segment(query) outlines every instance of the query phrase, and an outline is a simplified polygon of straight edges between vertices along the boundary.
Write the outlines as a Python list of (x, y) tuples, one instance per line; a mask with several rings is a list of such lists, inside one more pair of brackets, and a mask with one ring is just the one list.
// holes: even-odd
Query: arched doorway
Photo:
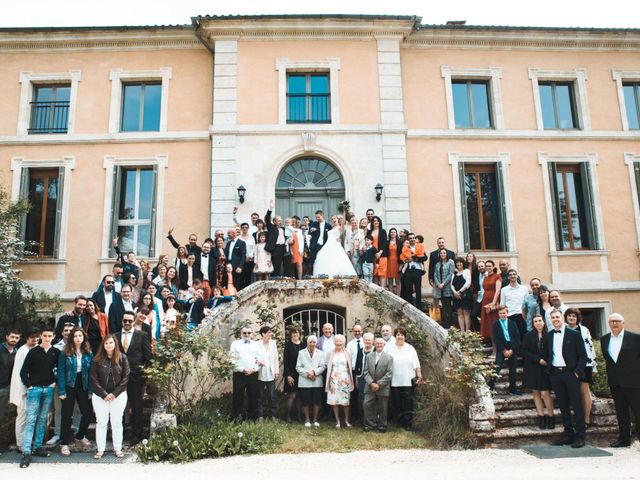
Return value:
[(313, 220), (316, 210), (323, 210), (327, 218), (338, 211), (338, 204), (344, 200), (345, 194), (344, 180), (338, 170), (331, 164), (323, 159), (315, 157), (298, 158), (286, 165), (279, 175), (276, 184), (276, 213), (283, 217), (290, 217), (296, 215), (300, 217), (308, 216)]

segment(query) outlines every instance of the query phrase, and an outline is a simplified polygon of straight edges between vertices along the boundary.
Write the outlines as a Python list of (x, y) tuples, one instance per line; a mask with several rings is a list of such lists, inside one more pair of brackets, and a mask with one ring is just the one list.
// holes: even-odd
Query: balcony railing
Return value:
[(288, 123), (331, 123), (330, 100), (330, 94), (292, 94), (287, 94), (288, 106), (288, 114), (287, 119)]
[(67, 133), (68, 125), (68, 121), (69, 101), (48, 102), (31, 102), (31, 116), (30, 127), (27, 132), (30, 134)]

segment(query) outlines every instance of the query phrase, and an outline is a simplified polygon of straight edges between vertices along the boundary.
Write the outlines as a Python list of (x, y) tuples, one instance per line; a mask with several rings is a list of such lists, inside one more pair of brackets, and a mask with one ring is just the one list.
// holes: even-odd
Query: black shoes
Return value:
[(585, 440), (582, 438), (576, 438), (574, 442), (571, 444), (571, 448), (581, 448), (585, 446)]
[(379, 429), (378, 427), (378, 432), (381, 433), (386, 433), (387, 431), (388, 430), (384, 427), (380, 427)]
[(520, 396), (523, 394), (518, 391), (519, 390), (513, 389), (509, 389), (508, 392), (509, 395), (512, 396)]
[(547, 422), (546, 424), (546, 428), (551, 430), (555, 429), (555, 417), (553, 416), (546, 416)]
[(373, 428), (366, 426), (363, 427), (363, 432), (370, 432), (374, 429)]
[(35, 450), (34, 449), (33, 454), (34, 456), (46, 458), (51, 456), (51, 452), (43, 448), (39, 448)]
[(552, 445), (556, 446), (571, 445), (575, 443), (576, 441), (575, 437), (571, 436), (564, 436), (558, 440), (554, 441)]
[(630, 440), (628, 440), (618, 439), (618, 440), (610, 444), (609, 447), (614, 448), (619, 448), (630, 447), (631, 443)]
[(32, 459), (31, 455), (25, 455), (23, 454), (20, 464), (20, 468), (25, 468), (29, 467)]
[(541, 417), (539, 414), (538, 419), (539, 430), (545, 430), (547, 427), (547, 417), (543, 415)]

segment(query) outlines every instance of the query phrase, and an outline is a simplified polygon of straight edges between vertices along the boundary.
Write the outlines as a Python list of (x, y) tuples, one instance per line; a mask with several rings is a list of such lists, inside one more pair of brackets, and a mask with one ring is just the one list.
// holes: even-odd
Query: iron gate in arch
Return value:
[(322, 333), (322, 327), (325, 323), (329, 323), (333, 325), (335, 334), (345, 334), (346, 330), (346, 322), (345, 317), (346, 309), (340, 307), (314, 306), (306, 306), (302, 308), (289, 308), (284, 310), (283, 314), (285, 327), (287, 327), (294, 323), (301, 325), (305, 336), (312, 334), (320, 336)]

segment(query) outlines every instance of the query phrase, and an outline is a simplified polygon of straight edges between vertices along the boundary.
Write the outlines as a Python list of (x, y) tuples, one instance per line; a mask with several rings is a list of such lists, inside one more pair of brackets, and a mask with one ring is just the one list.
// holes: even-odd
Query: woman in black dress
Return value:
[(467, 261), (459, 256), (455, 261), (455, 271), (451, 281), (451, 290), (453, 297), (453, 311), (457, 312), (458, 323), (461, 333), (470, 332), (471, 322), (470, 314), (473, 307), (473, 301), (471, 291), (471, 284), (472, 280), (470, 271), (467, 267)]
[[(555, 420), (553, 410), (553, 401), (550, 394), (551, 386), (547, 370), (547, 364), (544, 359), (546, 356), (547, 342), (546, 338), (547, 330), (544, 318), (539, 314), (532, 317), (533, 331), (527, 332), (524, 337), (521, 349), (524, 359), (524, 372), (523, 383), (525, 389), (531, 389), (538, 417), (540, 429), (551, 429), (555, 428)], [(543, 413), (546, 407), (547, 414)]]
[(288, 395), (287, 406), (287, 415), (286, 419), (289, 424), (291, 421), (292, 411), (295, 403), (298, 397), (298, 379), (299, 375), (296, 369), (297, 360), (299, 351), (306, 347), (305, 343), (301, 341), (301, 330), (293, 325), (290, 329), (290, 340), (286, 342), (284, 349), (283, 361), (284, 371), (284, 392)]

